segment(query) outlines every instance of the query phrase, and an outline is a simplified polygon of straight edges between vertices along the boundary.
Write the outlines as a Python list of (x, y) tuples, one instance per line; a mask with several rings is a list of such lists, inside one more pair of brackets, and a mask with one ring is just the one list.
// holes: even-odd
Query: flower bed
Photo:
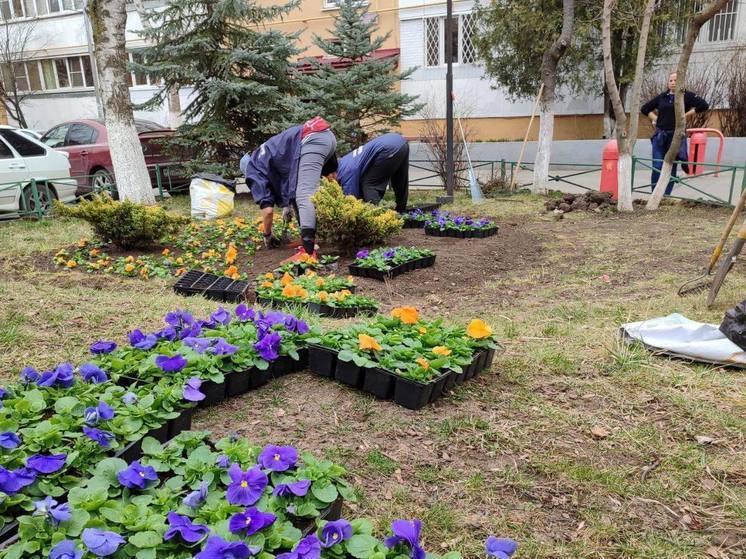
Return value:
[(492, 221), (485, 219), (474, 219), (463, 216), (453, 216), (446, 212), (433, 212), (428, 216), (426, 216), (423, 220), (426, 235), (445, 237), (464, 238), (483, 238), (496, 235), (498, 231), (498, 226)]
[(356, 258), (349, 267), (351, 275), (366, 277), (381, 280), (393, 278), (403, 273), (417, 269), (428, 267), (434, 265), (435, 255), (432, 250), (413, 247), (405, 247), (400, 246), (381, 248), (371, 250), (363, 249), (356, 254)]
[(310, 269), (305, 274), (295, 277), (288, 273), (269, 272), (258, 277), (256, 291), (257, 302), (271, 306), (303, 305), (310, 311), (323, 316), (338, 318), (350, 317), (360, 314), (374, 314), (378, 308), (378, 304), (374, 299), (354, 294), (356, 287), (350, 276), (343, 278), (334, 275), (320, 276)]
[(330, 331), (316, 338), (310, 336), (309, 366), (314, 373), (335, 379), (350, 386), (361, 389), (383, 399), (393, 398), (396, 403), (411, 409), (419, 409), (437, 399), (456, 384), (476, 376), (483, 370), (490, 367), (498, 346), (490, 328), (480, 320), (475, 319), (466, 326), (447, 327), (441, 319), (430, 321), (421, 320), (416, 309), (409, 307), (393, 309), (391, 317), (379, 316), (367, 324), (354, 325), (343, 331)]

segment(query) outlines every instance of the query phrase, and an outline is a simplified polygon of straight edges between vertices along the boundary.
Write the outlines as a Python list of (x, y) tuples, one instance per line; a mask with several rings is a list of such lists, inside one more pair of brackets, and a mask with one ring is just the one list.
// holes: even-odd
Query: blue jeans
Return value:
[[(651, 138), (653, 163), (652, 164), (653, 168), (651, 176), (651, 190), (654, 190), (658, 181), (664, 158), (671, 144), (673, 136), (673, 131), (668, 131), (660, 129), (656, 129), (655, 133)], [(670, 179), (665, 191), (665, 195), (669, 196), (672, 192), (674, 181)], [(677, 164), (673, 163), (671, 177), (677, 177)]]

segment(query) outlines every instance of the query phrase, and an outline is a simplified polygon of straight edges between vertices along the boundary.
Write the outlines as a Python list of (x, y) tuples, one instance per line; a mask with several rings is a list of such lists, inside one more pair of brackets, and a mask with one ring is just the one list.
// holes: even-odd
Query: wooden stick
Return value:
[(525, 149), (530, 131), (544, 88), (544, 84), (542, 83), (536, 98), (532, 111), (530, 119), (524, 139), (517, 164), (517, 165), (511, 179), (510, 191), (513, 191), (515, 187), (516, 176), (520, 169), (521, 164), (523, 160)]

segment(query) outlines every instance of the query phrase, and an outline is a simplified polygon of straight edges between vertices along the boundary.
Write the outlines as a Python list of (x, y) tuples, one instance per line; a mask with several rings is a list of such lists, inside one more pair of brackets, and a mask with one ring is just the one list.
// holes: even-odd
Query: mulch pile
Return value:
[(564, 213), (568, 213), (574, 211), (599, 211), (608, 208), (615, 208), (615, 203), (612, 201), (610, 192), (589, 191), (581, 194), (564, 193), (561, 198), (549, 199), (545, 204), (545, 208), (549, 211), (558, 210)]

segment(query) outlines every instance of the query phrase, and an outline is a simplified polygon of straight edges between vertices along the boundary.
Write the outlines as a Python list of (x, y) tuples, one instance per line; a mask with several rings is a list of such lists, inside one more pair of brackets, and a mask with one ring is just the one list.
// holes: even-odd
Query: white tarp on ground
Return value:
[(697, 322), (690, 320), (679, 314), (675, 313), (667, 316), (622, 325), (621, 330), (629, 338), (638, 340), (652, 348), (657, 349), (672, 355), (698, 361), (746, 366), (746, 353), (722, 334), (718, 329), (717, 325)]

